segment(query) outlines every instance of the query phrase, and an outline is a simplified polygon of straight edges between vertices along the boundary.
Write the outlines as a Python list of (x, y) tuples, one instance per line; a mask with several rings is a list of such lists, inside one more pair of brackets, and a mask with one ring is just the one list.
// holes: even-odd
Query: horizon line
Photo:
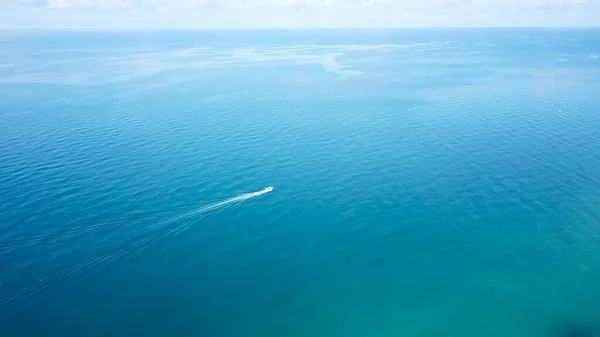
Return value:
[(368, 30), (407, 29), (600, 29), (600, 25), (594, 26), (393, 26), (381, 27), (359, 26), (325, 26), (303, 27), (246, 27), (224, 28), (210, 27), (202, 28), (198, 27), (182, 28), (169, 28), (165, 27), (151, 28), (4, 28), (0, 27), (0, 31), (232, 31), (255, 30), (348, 30)]

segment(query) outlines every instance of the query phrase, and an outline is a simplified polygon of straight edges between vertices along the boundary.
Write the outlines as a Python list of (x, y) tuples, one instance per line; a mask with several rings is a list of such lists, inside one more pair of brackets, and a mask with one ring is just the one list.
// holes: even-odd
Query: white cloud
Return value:
[(361, 0), (361, 2), (362, 6), (367, 7), (379, 5), (390, 5), (394, 4), (394, 1), (392, 0)]
[(16, 2), (24, 5), (45, 7), (52, 9), (92, 9), (103, 10), (126, 9), (143, 8), (160, 4), (168, 4), (168, 1), (164, 0), (16, 0)]
[(239, 10), (274, 8), (290, 8), (299, 7), (320, 8), (324, 7), (349, 8), (372, 7), (378, 5), (384, 5), (398, 9), (423, 9), (442, 8), (450, 6), (469, 6), (494, 8), (507, 6), (533, 8), (573, 6), (586, 4), (590, 0), (430, 0), (426, 1), (418, 0), (174, 0), (170, 1), (166, 0), (16, 0), (19, 4), (38, 5), (56, 9), (69, 9), (92, 8), (99, 9), (132, 8), (152, 6), (161, 7), (169, 7), (187, 5), (191, 5), (195, 7), (202, 7)]
[(600, 26), (600, 2), (589, 0), (0, 0), (0, 28), (15, 28), (100, 29), (104, 28), (119, 29), (163, 28), (167, 29), (212, 28), (265, 28), (342, 27), (397, 27), (450, 26)]

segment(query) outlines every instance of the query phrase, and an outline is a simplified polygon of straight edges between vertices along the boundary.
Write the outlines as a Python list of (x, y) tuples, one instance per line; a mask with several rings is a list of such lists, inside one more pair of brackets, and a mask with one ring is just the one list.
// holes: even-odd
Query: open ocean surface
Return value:
[[(36, 32), (0, 31), (0, 337), (166, 336), (243, 337), (315, 336), (332, 337), (449, 337), (588, 337), (600, 335), (600, 29), (393, 29), (389, 30)], [(201, 207), (274, 185), (270, 193), (203, 212)]]

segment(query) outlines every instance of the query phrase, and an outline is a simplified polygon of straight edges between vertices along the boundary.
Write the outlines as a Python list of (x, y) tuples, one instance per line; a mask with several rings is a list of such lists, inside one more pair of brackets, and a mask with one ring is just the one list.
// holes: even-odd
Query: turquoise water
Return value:
[[(329, 336), (600, 336), (600, 29), (508, 29), (420, 30), (371, 30), (115, 32), (0, 32), (0, 336), (15, 336)], [(184, 218), (185, 213), (272, 185), (274, 192)]]

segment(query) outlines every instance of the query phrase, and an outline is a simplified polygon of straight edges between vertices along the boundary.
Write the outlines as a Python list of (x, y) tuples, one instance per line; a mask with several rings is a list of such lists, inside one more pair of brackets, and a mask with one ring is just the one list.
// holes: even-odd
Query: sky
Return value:
[(600, 26), (600, 0), (0, 0), (0, 29), (213, 29), (355, 27), (379, 28), (384, 27), (462, 27), (479, 26), (492, 27), (515, 26), (523, 27), (532, 26), (556, 27), (573, 26)]

